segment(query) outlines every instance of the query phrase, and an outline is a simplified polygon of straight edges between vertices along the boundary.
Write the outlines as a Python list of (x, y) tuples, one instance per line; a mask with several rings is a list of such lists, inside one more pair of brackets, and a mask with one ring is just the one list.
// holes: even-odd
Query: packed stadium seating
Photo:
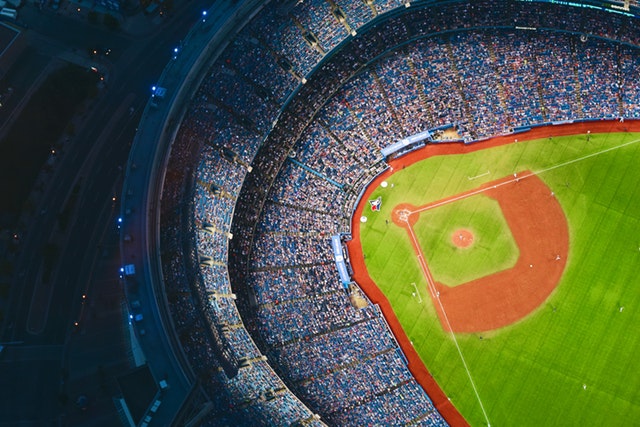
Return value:
[(187, 357), (219, 409), (210, 418), (225, 416), (239, 424), (288, 425), (447, 425), (423, 390), (412, 377), (395, 340), (377, 306), (355, 307), (339, 280), (329, 245), (331, 235), (349, 232), (351, 210), (361, 188), (384, 164), (381, 150), (405, 136), (451, 124), (462, 141), (469, 143), (522, 128), (560, 121), (640, 117), (640, 26), (637, 19), (590, 9), (530, 2), (419, 2), (408, 8), (394, 0), (315, 0), (296, 3), (267, 3), (214, 62), (191, 102), (174, 143), (163, 196), (163, 260), (166, 290), (174, 322)]

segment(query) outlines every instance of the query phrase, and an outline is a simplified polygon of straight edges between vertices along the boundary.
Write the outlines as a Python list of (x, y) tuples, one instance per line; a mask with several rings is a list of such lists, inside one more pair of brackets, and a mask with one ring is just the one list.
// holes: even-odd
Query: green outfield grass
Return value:
[[(429, 261), (429, 268), (435, 280), (450, 286), (455, 286), (514, 266), (520, 253), (498, 202), (482, 194), (478, 194), (458, 201), (421, 212), (414, 229), (425, 256)], [(451, 241), (452, 234), (462, 228), (470, 230), (474, 235), (473, 246), (466, 248), (458, 248)]]
[[(469, 154), (431, 158), (396, 173), (388, 179), (389, 187), (376, 189), (372, 198), (383, 196), (381, 212), (365, 212), (369, 220), (362, 224), (361, 237), (369, 274), (387, 296), (407, 334), (430, 371), (453, 403), (473, 426), (485, 425), (486, 421), (452, 338), (443, 332), (426, 289), (426, 285), (405, 231), (389, 221), (392, 209), (401, 202), (419, 206), (477, 187), (481, 184), (526, 169), (535, 171), (555, 193), (567, 217), (570, 233), (570, 249), (565, 272), (557, 289), (539, 309), (518, 323), (499, 330), (481, 334), (457, 334), (456, 338), (477, 387), (478, 392), (492, 426), (636, 426), (640, 417), (640, 333), (640, 187), (640, 143), (622, 144), (640, 139), (640, 134), (604, 134), (599, 135), (553, 138), (492, 148)], [(413, 295), (413, 281), (419, 289), (423, 302)], [(424, 250), (428, 252), (428, 237), (419, 237)], [(488, 175), (469, 180), (488, 171)]]

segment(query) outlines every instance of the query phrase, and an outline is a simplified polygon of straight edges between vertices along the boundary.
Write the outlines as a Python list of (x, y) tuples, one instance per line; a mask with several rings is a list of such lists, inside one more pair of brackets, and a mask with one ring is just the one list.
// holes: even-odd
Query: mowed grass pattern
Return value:
[[(468, 154), (434, 157), (397, 172), (388, 179), (389, 187), (376, 189), (372, 197), (382, 196), (383, 204), (380, 212), (367, 212), (368, 221), (362, 225), (361, 237), (369, 274), (387, 296), (407, 334), (428, 368), (453, 403), (473, 426), (487, 425), (451, 336), (443, 332), (426, 289), (426, 285), (405, 232), (390, 222), (391, 209), (401, 202), (420, 206), (476, 187), (480, 184), (527, 169), (540, 172), (540, 176), (554, 192), (566, 214), (570, 231), (570, 251), (566, 269), (558, 288), (539, 309), (518, 323), (502, 329), (481, 334), (460, 334), (456, 336), (492, 426), (637, 426), (640, 419), (640, 299), (640, 168), (640, 143), (623, 144), (640, 139), (640, 134), (591, 134), (589, 142), (585, 135), (516, 143)], [(416, 283), (423, 301), (413, 296), (412, 283)], [(473, 180), (467, 179), (488, 172), (487, 176)]]
[[(454, 286), (513, 267), (519, 257), (519, 250), (498, 202), (482, 194), (478, 194), (422, 212), (414, 228), (417, 238), (427, 260), (430, 271), (436, 281), (450, 286)], [(474, 237), (472, 246), (465, 248), (456, 247), (452, 241), (452, 235), (459, 229), (467, 229), (473, 233)]]

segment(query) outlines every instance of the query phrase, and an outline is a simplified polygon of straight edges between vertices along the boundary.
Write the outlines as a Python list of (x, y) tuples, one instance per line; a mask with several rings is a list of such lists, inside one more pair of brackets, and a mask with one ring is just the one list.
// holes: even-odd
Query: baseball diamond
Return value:
[[(631, 133), (589, 133), (589, 147), (581, 125), (564, 125), (559, 138), (556, 127), (539, 129), (528, 140), (502, 136), (477, 145), (447, 144), (429, 146), (398, 160), (370, 184), (362, 199), (382, 197), (382, 210), (364, 224), (353, 221), (355, 239), (348, 243), (357, 280), (372, 300), (380, 303), (403, 349), (414, 363), (414, 372), (427, 388), (437, 389), (434, 378), (447, 398), (472, 425), (481, 424), (491, 414), (490, 421), (500, 425), (541, 425), (548, 416), (559, 417), (587, 390), (599, 394), (637, 375), (622, 367), (633, 352), (636, 344), (624, 344), (624, 331), (632, 320), (621, 318), (623, 300), (639, 301), (629, 287), (637, 256), (631, 235), (638, 218), (634, 194), (640, 181), (636, 173), (621, 174), (608, 172), (617, 169), (628, 171), (629, 161), (637, 155), (640, 135)], [(459, 227), (462, 218), (473, 216), (473, 200), (481, 197), (497, 201), (509, 227), (501, 231), (513, 237), (519, 251), (514, 265), (490, 274), (479, 273), (476, 278), (452, 287), (430, 273), (430, 260), (443, 250), (448, 254), (439, 261), (443, 270), (482, 269), (482, 265), (463, 260), (465, 253), (479, 251), (483, 220), (490, 226), (493, 219), (485, 218), (473, 224), (473, 231)], [(639, 408), (619, 400), (590, 399), (588, 407), (581, 405), (571, 417), (594, 417), (601, 420), (635, 417)], [(418, 304), (408, 284), (414, 282), (421, 291), (419, 296), (432, 304)], [(442, 219), (429, 224), (424, 215), (446, 208)], [(606, 240), (606, 250), (616, 254), (615, 260), (605, 255), (594, 243)], [(547, 408), (534, 414), (528, 408), (532, 405)], [(479, 169), (491, 172), (470, 180)], [(603, 345), (617, 350), (600, 355)], [(611, 132), (611, 124), (597, 125)], [(381, 179), (394, 186), (380, 187)], [(437, 173), (442, 170), (450, 171), (445, 178)], [(389, 217), (394, 228), (384, 222)], [(429, 365), (429, 373), (419, 365)], [(362, 211), (362, 202), (355, 215)], [(607, 366), (619, 366), (613, 371)]]
[[(211, 40), (187, 57), (195, 39), (189, 37), (161, 80), (173, 79), (179, 64), (189, 69), (182, 80), (164, 86), (145, 112), (149, 124), (135, 136), (154, 149), (144, 170), (138, 160), (127, 165), (127, 176), (155, 183), (149, 197), (136, 186), (122, 186), (128, 202), (131, 193), (139, 204), (122, 207), (124, 237), (120, 247), (150, 250), (137, 253), (136, 267), (150, 277), (134, 286), (155, 295), (171, 336), (166, 345), (177, 349), (210, 411), (202, 425), (293, 426), (572, 426), (635, 425), (640, 418), (639, 324), (640, 200), (640, 5), (635, 1), (354, 0), (237, 2), (238, 12), (214, 4), (213, 9), (230, 17), (216, 29), (211, 14), (203, 16), (190, 34), (198, 38), (211, 32)], [(160, 223), (131, 235), (128, 217)], [(148, 215), (148, 201), (159, 209), (159, 215)]]
[[(509, 235), (513, 234), (520, 252), (517, 262), (509, 268), (493, 274), (483, 276), (453, 288), (435, 280), (429, 269), (429, 257), (426, 257), (419, 238), (409, 221), (401, 222), (394, 214), (394, 222), (407, 230), (418, 258), (426, 260), (423, 266), (431, 297), (442, 301), (435, 305), (445, 330), (452, 330), (456, 332), (479, 332), (503, 327), (521, 319), (542, 304), (554, 289), (564, 270), (568, 251), (568, 232), (566, 220), (559, 204), (547, 186), (533, 172), (520, 173), (520, 178), (509, 177), (486, 183), (482, 187), (415, 209), (411, 215), (417, 215), (452, 204), (457, 205), (461, 200), (486, 196), (498, 201), (507, 221), (509, 230), (505, 230), (503, 234)], [(437, 247), (429, 252), (439, 251)], [(535, 264), (536, 268), (529, 267)]]

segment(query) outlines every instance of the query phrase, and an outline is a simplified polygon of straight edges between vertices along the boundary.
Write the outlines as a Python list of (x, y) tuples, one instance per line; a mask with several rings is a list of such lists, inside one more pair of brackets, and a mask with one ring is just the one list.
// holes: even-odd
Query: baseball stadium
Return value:
[(630, 1), (306, 0), (247, 3), (210, 41), (184, 87), (185, 95), (167, 118), (163, 153), (155, 267), (161, 282), (158, 303), (167, 310), (170, 328), (191, 380), (210, 404), (198, 419), (200, 425), (335, 426), (629, 426), (640, 421), (640, 335), (640, 293), (637, 272), (640, 261), (640, 86), (640, 6)]

